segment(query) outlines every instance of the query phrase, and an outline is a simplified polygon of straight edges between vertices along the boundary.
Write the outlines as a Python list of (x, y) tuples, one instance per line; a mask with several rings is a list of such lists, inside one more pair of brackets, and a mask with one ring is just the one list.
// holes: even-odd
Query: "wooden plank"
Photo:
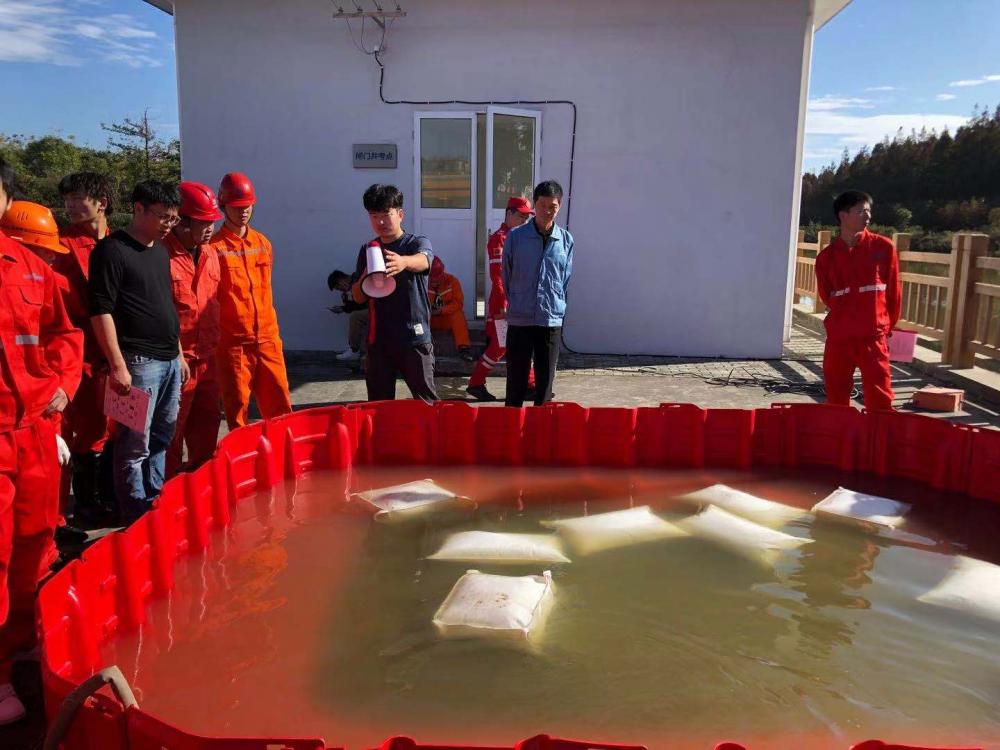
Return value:
[(915, 262), (930, 263), (942, 265), (950, 265), (954, 256), (950, 253), (924, 252), (911, 251), (913, 252), (903, 252), (899, 254), (899, 258), (900, 262)]
[(1000, 271), (1000, 257), (981, 257), (976, 259), (976, 268), (984, 270), (993, 270)]
[(972, 341), (967, 343), (967, 346), (974, 352), (992, 359), (1000, 360), (1000, 347), (997, 347)]
[(1000, 285), (988, 284), (976, 282), (974, 286), (974, 294), (987, 297), (1000, 297)]
[(947, 287), (949, 282), (948, 277), (919, 274), (914, 273), (902, 272), (900, 275), (901, 280), (904, 284), (908, 282), (933, 286)]
[(924, 337), (939, 340), (943, 339), (944, 333), (942, 330), (926, 326), (905, 318), (901, 318), (900, 322), (905, 324), (906, 328), (914, 330)]

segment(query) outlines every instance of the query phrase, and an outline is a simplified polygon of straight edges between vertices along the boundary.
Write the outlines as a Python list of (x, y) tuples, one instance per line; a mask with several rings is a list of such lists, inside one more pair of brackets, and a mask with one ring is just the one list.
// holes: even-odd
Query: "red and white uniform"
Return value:
[(887, 337), (899, 319), (901, 306), (901, 286), (896, 249), (889, 239), (865, 230), (854, 247), (848, 247), (839, 236), (818, 255), (815, 268), (819, 295), (829, 309), (824, 322), (827, 334), (824, 356), (824, 378), (828, 403), (849, 405), (855, 367), (861, 369), (865, 407), (870, 410), (891, 408), (893, 399), (887, 342)]
[(9, 682), (12, 654), (35, 645), (34, 602), (38, 583), (55, 557), (53, 534), (58, 518), (60, 469), (57, 457), (55, 421), (42, 415), (55, 391), (61, 387), (71, 399), (76, 392), (82, 375), (83, 333), (74, 328), (68, 316), (52, 270), (30, 251), (0, 232), (0, 683)]
[(63, 289), (63, 300), (72, 324), (83, 331), (83, 375), (77, 395), (65, 411), (63, 421), (63, 436), (73, 454), (93, 454), (102, 452), (109, 435), (109, 422), (103, 411), (104, 393), (104, 371), (105, 358), (91, 326), (88, 301), (89, 259), (97, 240), (88, 230), (74, 225), (63, 231), (59, 241), (70, 250), (69, 254), (57, 256), (53, 264), (53, 270), (67, 279), (68, 287)]
[[(503, 284), (502, 273), (502, 262), (503, 250), (510, 228), (504, 223), (488, 238), (487, 248), (488, 266), (491, 288), (487, 306), (487, 316), (486, 333), (488, 340), (488, 346), (477, 363), (470, 378), (469, 387), (484, 386), (487, 375), (504, 357), (507, 348), (499, 345), (496, 331), (495, 320), (506, 317), (507, 297)], [(529, 387), (534, 387), (534, 372), (532, 367), (529, 377)]]
[(220, 307), (218, 297), (221, 273), (219, 259), (215, 249), (209, 244), (201, 244), (196, 265), (193, 256), (171, 233), (164, 241), (169, 253), (173, 296), (180, 323), (180, 338), (185, 358), (190, 368), (190, 377), (182, 387), (176, 431), (166, 459), (166, 476), (170, 477), (177, 473), (182, 463), (183, 445), (187, 444), (189, 469), (196, 468), (212, 457), (216, 445), (221, 419), (221, 393), (217, 372), (217, 354), (220, 338)]

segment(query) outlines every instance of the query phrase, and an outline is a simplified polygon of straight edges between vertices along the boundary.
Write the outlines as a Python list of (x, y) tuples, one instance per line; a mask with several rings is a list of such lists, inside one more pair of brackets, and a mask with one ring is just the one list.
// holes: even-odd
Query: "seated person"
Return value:
[(369, 324), (369, 312), (367, 304), (354, 301), (351, 291), (352, 284), (357, 280), (354, 276), (339, 270), (334, 270), (328, 278), (328, 288), (333, 292), (341, 292), (341, 304), (332, 306), (327, 309), (336, 314), (345, 313), (349, 314), (348, 329), (348, 340), (349, 348), (338, 354), (336, 360), (344, 362), (350, 362), (359, 360), (362, 352), (366, 347)]
[(436, 255), (431, 265), (428, 288), (428, 296), (431, 307), (431, 330), (451, 330), (461, 359), (472, 362), (474, 358), (471, 353), (469, 331), (463, 309), (464, 297), (459, 279), (445, 272), (444, 262)]

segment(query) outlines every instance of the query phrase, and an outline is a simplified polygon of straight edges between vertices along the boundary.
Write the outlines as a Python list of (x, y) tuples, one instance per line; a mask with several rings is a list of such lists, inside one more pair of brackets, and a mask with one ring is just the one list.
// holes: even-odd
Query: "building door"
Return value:
[(484, 314), (484, 302), (488, 295), (488, 261), (485, 251), (486, 238), (503, 223), (507, 200), (513, 196), (530, 197), (540, 174), (541, 111), (488, 107), (485, 116), (472, 112), (415, 112), (415, 172), (416, 202), (415, 231), (428, 237), (436, 253), (462, 284), (467, 319), (471, 320)]
[(465, 313), (471, 319), (475, 312), (475, 290), (476, 201), (475, 180), (477, 168), (476, 159), (476, 112), (416, 112), (415, 117), (415, 231), (428, 237), (435, 254), (441, 258), (449, 272), (459, 279), (465, 295)]

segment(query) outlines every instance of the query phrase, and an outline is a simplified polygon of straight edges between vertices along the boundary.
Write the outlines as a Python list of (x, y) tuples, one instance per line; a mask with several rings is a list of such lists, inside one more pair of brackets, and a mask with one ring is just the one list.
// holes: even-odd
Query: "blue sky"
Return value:
[[(845, 146), (853, 152), (898, 130), (956, 127), (969, 117), (976, 102), (994, 108), (1000, 101), (1000, 0), (855, 0), (819, 32), (815, 40), (804, 168), (812, 170), (838, 159)], [(0, 134), (74, 135), (79, 143), (102, 146), (107, 140), (99, 124), (139, 116), (146, 107), (163, 138), (178, 136), (172, 18), (140, 0), (0, 0), (0, 73), (9, 101), (19, 105), (0, 109)]]

